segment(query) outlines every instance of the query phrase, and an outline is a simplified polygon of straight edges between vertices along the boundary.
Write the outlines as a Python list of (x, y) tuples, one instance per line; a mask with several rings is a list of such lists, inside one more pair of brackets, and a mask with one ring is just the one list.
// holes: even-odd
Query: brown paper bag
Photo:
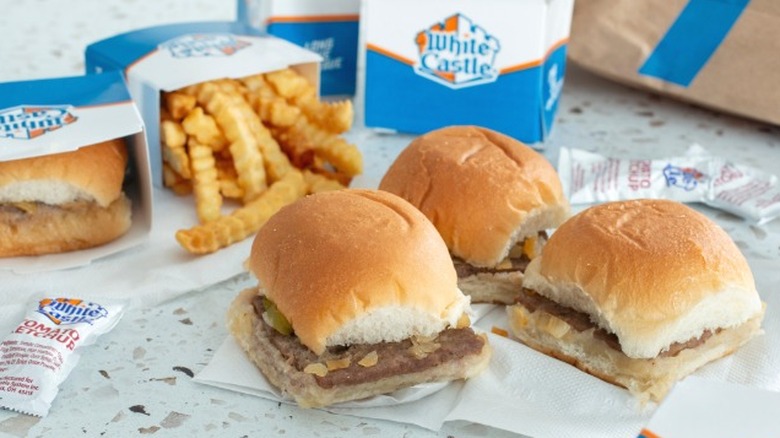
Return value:
[(718, 110), (780, 125), (780, 0), (581, 0), (576, 1), (568, 57), (577, 64), (598, 74), (634, 86), (640, 86)]

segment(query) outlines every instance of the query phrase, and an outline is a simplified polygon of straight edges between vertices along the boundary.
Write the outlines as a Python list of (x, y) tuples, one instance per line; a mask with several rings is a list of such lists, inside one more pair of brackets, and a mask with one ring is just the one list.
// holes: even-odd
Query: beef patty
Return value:
[[(457, 276), (460, 279), (483, 273), (491, 273), (489, 274), (516, 272), (524, 272), (530, 262), (530, 258), (524, 253), (519, 256), (514, 257), (510, 255), (508, 258), (509, 262), (509, 266), (499, 267), (478, 267), (470, 264), (458, 257), (452, 256), (454, 266), (456, 270)], [(548, 238), (546, 231), (540, 231), (536, 237), (543, 244)], [(518, 243), (521, 247), (523, 242)]]
[[(564, 321), (577, 331), (582, 332), (594, 328), (593, 336), (603, 341), (610, 347), (618, 351), (623, 352), (618, 337), (613, 333), (597, 326), (597, 324), (591, 321), (589, 315), (564, 306), (525, 288), (515, 301), (533, 314), (537, 310), (554, 316)], [(660, 353), (658, 357), (675, 357), (683, 350), (696, 347), (702, 344), (714, 334), (711, 330), (705, 330), (700, 337), (694, 338), (684, 342), (672, 343), (668, 349)], [(720, 329), (715, 330), (716, 334)]]
[[(295, 335), (283, 335), (264, 321), (262, 317), (264, 309), (262, 296), (258, 296), (253, 301), (255, 311), (258, 315), (265, 334), (271, 343), (284, 357), (286, 361), (301, 372), (310, 364), (326, 364), (330, 362), (349, 362), (346, 367), (332, 370), (323, 376), (315, 376), (318, 385), (326, 389), (340, 385), (349, 385), (377, 381), (387, 377), (423, 371), (437, 366), (443, 363), (466, 356), (479, 354), (485, 346), (485, 340), (474, 333), (471, 328), (453, 329), (445, 329), (434, 339), (425, 343), (421, 349), (415, 349), (411, 339), (395, 342), (387, 342), (375, 344), (360, 344), (328, 347), (322, 355), (318, 356), (301, 343)], [(357, 363), (368, 354), (375, 351), (378, 357), (376, 364), (363, 367)], [(419, 354), (422, 349), (425, 354)]]

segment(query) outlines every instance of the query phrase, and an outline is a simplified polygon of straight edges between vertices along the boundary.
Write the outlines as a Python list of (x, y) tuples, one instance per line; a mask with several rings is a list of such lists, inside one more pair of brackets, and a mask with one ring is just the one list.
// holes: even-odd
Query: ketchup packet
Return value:
[(780, 215), (780, 185), (776, 176), (746, 165), (735, 163), (709, 154), (700, 145), (692, 145), (685, 156), (652, 160), (608, 157), (577, 149), (561, 148), (558, 169), (564, 188), (572, 205), (644, 198), (663, 198), (685, 203), (698, 202), (736, 215), (758, 224), (769, 222)]
[(78, 361), (82, 348), (94, 343), (97, 337), (113, 329), (121, 317), (125, 306), (122, 302), (102, 300), (98, 303), (81, 299), (46, 297), (34, 300), (35, 306), (0, 344), (0, 407), (35, 416), (45, 416), (58, 392), (59, 386), (67, 377)]

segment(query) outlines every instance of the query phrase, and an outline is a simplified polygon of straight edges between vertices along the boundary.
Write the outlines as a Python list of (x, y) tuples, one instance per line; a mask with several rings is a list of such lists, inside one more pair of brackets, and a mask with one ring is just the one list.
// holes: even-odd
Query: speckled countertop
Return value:
[[(206, 365), (225, 337), (224, 316), (229, 302), (237, 292), (253, 283), (249, 276), (243, 275), (217, 285), (208, 285), (154, 308), (130, 309), (116, 328), (83, 353), (81, 361), (61, 388), (49, 415), (43, 419), (0, 410), (0, 436), (292, 436), (388, 436), (425, 437), (438, 435), (414, 426), (331, 414), (316, 410), (305, 410), (195, 383), (190, 379)], [(571, 67), (566, 81), (557, 123), (545, 154), (554, 160), (559, 146), (571, 146), (619, 156), (654, 157), (680, 155), (695, 141), (716, 154), (775, 173), (780, 173), (780, 129), (719, 114), (607, 82)], [(135, 0), (113, 1), (0, 0), (0, 81), (7, 81), (80, 74), (83, 70), (83, 48), (90, 42), (127, 30), (166, 22), (231, 19), (236, 11), (233, 0)], [(750, 227), (728, 215), (704, 209), (729, 232), (748, 256), (780, 261), (780, 220), (763, 227)], [(380, 136), (357, 130), (350, 137), (362, 147), (367, 163), (366, 175), (359, 181), (361, 186), (375, 187), (387, 166), (409, 139), (401, 136)], [(510, 436), (505, 432), (475, 424), (447, 423), (438, 436)]]

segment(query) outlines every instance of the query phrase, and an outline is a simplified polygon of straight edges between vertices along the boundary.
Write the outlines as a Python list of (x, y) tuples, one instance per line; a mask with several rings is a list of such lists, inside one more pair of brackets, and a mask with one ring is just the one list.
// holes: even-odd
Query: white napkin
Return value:
[[(489, 333), (489, 339), (494, 351), (489, 368), (478, 376), (467, 381), (450, 384), (440, 391), (419, 400), (392, 406), (365, 408), (350, 408), (332, 407), (326, 410), (337, 413), (413, 424), (437, 431), (446, 421), (464, 420), (535, 437), (636, 437), (658, 407), (651, 402), (643, 406), (625, 390), (606, 383), (567, 364), (539, 353), (513, 340)], [(768, 305), (763, 327), (766, 333), (755, 339), (732, 355), (703, 367), (695, 375), (718, 381), (735, 383), (780, 392), (780, 295), (773, 293), (780, 280), (780, 272), (769, 258), (749, 258), (762, 298)], [(226, 340), (207, 367), (195, 377), (195, 381), (278, 400), (275, 392), (232, 340)], [(494, 327), (507, 329), (505, 309), (499, 306), (492, 309), (474, 325), (488, 333)], [(252, 374), (252, 378), (238, 380), (237, 374)]]
[(648, 438), (656, 437), (673, 438), (701, 437), (716, 438), (760, 438), (778, 435), (777, 415), (780, 410), (780, 392), (764, 391), (739, 385), (709, 380), (694, 376), (690, 376), (678, 384), (656, 412), (650, 422), (643, 430), (642, 436)]
[[(348, 415), (397, 421), (399, 415), (406, 419), (406, 422), (433, 430), (439, 429), (451, 408), (458, 391), (457, 385), (437, 384), (428, 384), (386, 395), (358, 401), (339, 404), (325, 409), (331, 412)], [(249, 359), (232, 337), (227, 337), (206, 368), (197, 374), (193, 380), (202, 383), (285, 403), (294, 403), (290, 399), (282, 397), (279, 390), (271, 385)], [(425, 402), (423, 410), (418, 403), (421, 399)]]
[[(148, 241), (144, 244), (93, 262), (89, 265), (71, 269), (29, 274), (22, 274), (9, 270), (0, 270), (0, 329), (5, 329), (5, 322), (9, 320), (9, 325), (18, 322), (23, 314), (23, 309), (28, 297), (35, 293), (51, 293), (60, 296), (88, 296), (126, 299), (130, 300), (131, 305), (149, 307), (174, 298), (182, 294), (224, 281), (245, 271), (243, 263), (250, 253), (252, 237), (213, 254), (200, 256), (189, 255), (176, 241), (174, 236), (177, 229), (192, 227), (196, 222), (194, 200), (191, 196), (179, 197), (166, 190), (154, 189), (154, 224)], [(36, 263), (33, 256), (30, 263)]]

